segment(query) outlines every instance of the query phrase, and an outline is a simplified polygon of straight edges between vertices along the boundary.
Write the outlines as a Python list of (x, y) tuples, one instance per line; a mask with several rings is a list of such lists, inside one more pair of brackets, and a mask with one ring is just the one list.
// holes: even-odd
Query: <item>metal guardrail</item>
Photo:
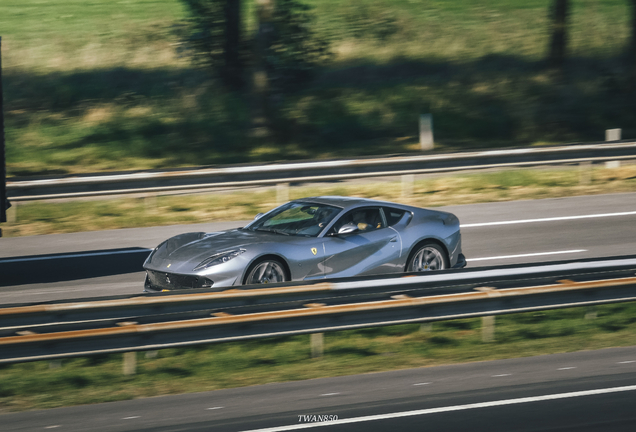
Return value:
[(165, 320), (164, 315), (186, 314), (204, 316), (215, 311), (240, 309), (248, 312), (290, 309), (309, 303), (345, 304), (356, 302), (384, 300), (393, 295), (421, 296), (467, 292), (484, 285), (493, 286), (498, 289), (549, 284), (556, 280), (575, 278), (579, 281), (591, 281), (608, 278), (629, 277), (636, 275), (636, 255), (617, 258), (594, 258), (556, 262), (547, 264), (527, 264), (455, 270), (425, 274), (407, 273), (399, 275), (390, 274), (362, 277), (303, 282), (247, 286), (216, 292), (211, 289), (192, 289), (152, 294), (141, 294), (57, 301), (19, 305), (0, 305), (0, 336), (5, 336), (16, 330), (38, 326), (56, 326), (85, 321), (96, 323), (102, 321), (133, 320), (148, 322), (155, 317), (160, 320)]
[[(562, 263), (549, 266), (536, 266), (496, 268), (470, 272), (462, 271), (409, 277), (345, 281), (297, 287), (281, 287), (209, 293), (182, 294), (89, 302), (72, 302), (57, 304), (30, 305), (0, 309), (0, 363), (7, 363), (107, 353), (136, 351), (238, 340), (461, 318), (483, 316), (636, 300), (636, 257), (612, 260)], [(148, 316), (120, 313), (131, 307), (154, 307)], [(75, 321), (60, 322), (59, 317), (68, 313), (75, 314)], [(558, 279), (564, 273), (588, 280), (575, 282), (570, 279)], [(547, 278), (557, 278), (556, 283), (538, 285), (532, 283)], [(94, 314), (99, 310), (112, 312), (110, 319), (105, 315)], [(505, 288), (479, 283), (489, 280)], [(363, 295), (384, 296), (372, 300)], [(179, 309), (186, 304), (192, 306), (186, 311)]]
[(588, 163), (636, 159), (636, 141), (614, 142), (482, 151), (447, 154), (431, 154), (348, 160), (275, 164), (256, 166), (241, 166), (217, 168), (199, 168), (188, 170), (157, 172), (140, 172), (90, 175), (24, 180), (8, 180), (7, 193), (10, 200), (14, 202), (49, 199), (89, 197), (122, 194), (154, 194), (180, 191), (267, 185), (342, 180), (370, 177), (448, 172), (492, 168), (520, 167), (542, 165)]

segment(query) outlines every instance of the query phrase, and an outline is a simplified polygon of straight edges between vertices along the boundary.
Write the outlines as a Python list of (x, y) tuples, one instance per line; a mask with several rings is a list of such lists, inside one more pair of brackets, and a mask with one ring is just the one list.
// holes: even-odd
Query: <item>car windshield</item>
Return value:
[(290, 202), (259, 218), (247, 227), (252, 230), (259, 231), (271, 232), (284, 235), (294, 235), (312, 237), (318, 236), (321, 232), (342, 209), (328, 205), (312, 203), (294, 202)]

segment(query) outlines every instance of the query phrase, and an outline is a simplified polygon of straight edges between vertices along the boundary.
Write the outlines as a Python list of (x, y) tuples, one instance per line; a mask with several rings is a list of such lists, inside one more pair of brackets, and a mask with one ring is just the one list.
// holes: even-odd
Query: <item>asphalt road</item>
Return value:
[[(199, 393), (0, 415), (2, 432), (49, 430), (69, 432), (170, 431), (286, 431), (306, 429), (337, 431), (488, 431), (633, 431), (636, 420), (634, 405), (636, 394), (636, 346), (525, 358), (444, 366), (256, 386)], [(319, 416), (330, 416), (339, 420), (332, 423), (320, 421)]]
[[(441, 209), (455, 213), (460, 219), (462, 226), (463, 249), (468, 261), (468, 267), (473, 267), (624, 255), (636, 253), (636, 193), (627, 193), (567, 198), (449, 206)], [(166, 238), (179, 233), (191, 231), (217, 231), (244, 225), (246, 221), (117, 230), (12, 238), (0, 238), (0, 259), (12, 259), (18, 257), (34, 258), (54, 254), (82, 254), (86, 251), (104, 255), (104, 263), (108, 263), (108, 251), (124, 248), (151, 249)], [(0, 303), (6, 304), (137, 293), (141, 292), (144, 276), (143, 271), (126, 271), (125, 273), (47, 283), (37, 283), (7, 286), (0, 286)], [(122, 261), (110, 265), (116, 274)], [(37, 273), (36, 261), (31, 268)]]

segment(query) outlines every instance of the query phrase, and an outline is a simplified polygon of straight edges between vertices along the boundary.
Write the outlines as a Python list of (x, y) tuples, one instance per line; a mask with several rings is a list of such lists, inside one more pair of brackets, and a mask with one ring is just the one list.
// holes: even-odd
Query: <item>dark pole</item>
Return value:
[(243, 85), (243, 74), (240, 54), (241, 36), (241, 0), (226, 0), (225, 7), (225, 33), (224, 50), (225, 62), (223, 74), (224, 74), (224, 80), (232, 89), (237, 90), (241, 89)]
[(564, 63), (566, 55), (567, 35), (568, 0), (553, 0), (552, 6), (551, 27), (552, 33), (550, 42), (549, 65), (555, 68), (561, 68)]
[[(2, 84), (2, 63), (1, 59), (2, 45), (2, 40), (0, 36), (0, 222), (7, 222), (6, 213), (8, 202), (6, 192), (6, 178), (5, 155), (5, 145), (4, 122), (3, 97)], [(2, 234), (1, 229), (0, 231), (0, 237)]]
[(628, 64), (631, 69), (631, 73), (632, 79), (636, 79), (636, 0), (631, 0), (631, 14), (632, 12), (631, 21), (631, 38), (627, 56), (628, 58)]

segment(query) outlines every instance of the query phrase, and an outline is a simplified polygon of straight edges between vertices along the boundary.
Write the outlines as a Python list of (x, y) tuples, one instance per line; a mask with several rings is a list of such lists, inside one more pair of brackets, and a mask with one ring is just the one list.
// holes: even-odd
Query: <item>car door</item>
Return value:
[[(397, 231), (387, 226), (387, 222), (383, 212), (380, 207), (366, 207), (352, 210), (344, 214), (332, 227), (325, 237), (323, 237), (325, 252), (324, 269), (326, 277), (346, 277), (360, 275), (396, 272), (403, 270), (399, 264), (400, 250), (402, 242)], [(337, 233), (346, 226), (354, 230), (349, 233)]]

